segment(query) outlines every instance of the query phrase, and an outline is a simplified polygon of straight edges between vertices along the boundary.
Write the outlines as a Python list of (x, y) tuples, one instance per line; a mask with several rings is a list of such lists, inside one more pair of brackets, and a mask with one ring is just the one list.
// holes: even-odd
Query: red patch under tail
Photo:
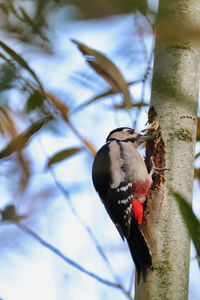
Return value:
[(137, 220), (139, 224), (141, 224), (143, 219), (143, 207), (141, 202), (139, 202), (141, 201), (135, 198), (133, 198), (132, 203), (132, 212), (135, 217)]
[(135, 196), (136, 197), (132, 199), (132, 212), (139, 224), (141, 224), (143, 220), (143, 208), (142, 204), (145, 200), (150, 188), (151, 184), (152, 183), (148, 180), (144, 181), (138, 181), (133, 183), (133, 191)]

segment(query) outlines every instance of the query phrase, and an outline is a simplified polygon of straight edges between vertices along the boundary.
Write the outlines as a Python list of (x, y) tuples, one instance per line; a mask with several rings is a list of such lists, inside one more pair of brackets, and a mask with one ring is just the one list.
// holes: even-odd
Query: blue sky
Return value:
[[(117, 290), (104, 286), (62, 262), (59, 258), (40, 245), (30, 237), (25, 235), (12, 225), (3, 224), (0, 228), (0, 235), (3, 239), (0, 244), (2, 251), (0, 259), (0, 297), (5, 300), (30, 300), (34, 299), (62, 300), (67, 299), (74, 300), (78, 299), (97, 300), (114, 298), (118, 300), (122, 300), (126, 297)], [(33, 210), (38, 212), (39, 218), (34, 215), (27, 220), (29, 226), (45, 239), (57, 247), (68, 256), (95, 273), (112, 281), (111, 276), (89, 237), (70, 210), (62, 194), (58, 191), (49, 195), (50, 200), (45, 200), (41, 207), (41, 199), (37, 199), (37, 190), (47, 185), (47, 190), (51, 193), (51, 186), (54, 182), (50, 174), (44, 170), (47, 158), (57, 151), (67, 147), (80, 145), (78, 140), (63, 124), (62, 135), (56, 137), (50, 134), (41, 134), (31, 142), (28, 149), (35, 157), (34, 171), (35, 175), (30, 188), (21, 200), (23, 205), (19, 205), (18, 209), (23, 214), (34, 200)], [(128, 59), (115, 51), (113, 40), (117, 43), (119, 33), (123, 36), (124, 30), (128, 37), (131, 32), (132, 16), (112, 17), (106, 21), (84, 22), (69, 23), (62, 29), (59, 24), (54, 30), (55, 56), (47, 57), (24, 51), (24, 56), (43, 81), (44, 86), (56, 94), (63, 100), (74, 106), (83, 101), (88, 99), (92, 94), (91, 90), (75, 86), (71, 78), (75, 71), (84, 69), (92, 75), (92, 71), (86, 66), (83, 58), (74, 45), (70, 42), (70, 38), (74, 38), (106, 53), (113, 59), (120, 68), (127, 79), (134, 79), (143, 74), (145, 65), (141, 63), (139, 69), (133, 67), (137, 65), (138, 57), (133, 58), (131, 69)], [(78, 212), (88, 225), (92, 228), (110, 260), (113, 267), (119, 275), (125, 287), (129, 286), (133, 265), (126, 246), (121, 239), (112, 223), (109, 219), (92, 185), (91, 174), (92, 158), (85, 153), (81, 153), (75, 157), (55, 167), (56, 176), (71, 192), (72, 201)], [(95, 105), (91, 105), (84, 113), (78, 113), (72, 117), (72, 121), (82, 134), (94, 143), (97, 149), (103, 144), (109, 131), (116, 127), (133, 125), (127, 113), (121, 112), (114, 113), (111, 107), (111, 99)], [(195, 259), (191, 259), (190, 300), (198, 300), (199, 294), (200, 272)], [(194, 195), (194, 210), (200, 212), (200, 205), (198, 199), (199, 187), (195, 182)], [(138, 130), (143, 129), (147, 119), (146, 108), (138, 118)], [(94, 84), (101, 92), (106, 85), (96, 77)], [(136, 85), (132, 90), (134, 97), (140, 97), (141, 85)], [(152, 41), (150, 37), (146, 40), (147, 53), (150, 49)], [(4, 197), (4, 203), (12, 201), (12, 197)], [(146, 87), (146, 98), (149, 98), (149, 88)], [(1, 194), (5, 195), (5, 188), (1, 188)], [(20, 51), (20, 45), (16, 44), (15, 49)], [(73, 90), (74, 100), (69, 96)], [(193, 247), (191, 257), (195, 256)]]

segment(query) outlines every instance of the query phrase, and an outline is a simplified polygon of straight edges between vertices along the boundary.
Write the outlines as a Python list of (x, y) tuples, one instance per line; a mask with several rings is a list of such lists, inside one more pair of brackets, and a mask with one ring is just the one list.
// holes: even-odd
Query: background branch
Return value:
[(43, 246), (48, 249), (62, 259), (63, 261), (72, 266), (83, 273), (100, 282), (108, 286), (119, 289), (131, 300), (132, 300), (132, 298), (129, 294), (129, 292), (126, 292), (124, 288), (119, 284), (112, 282), (101, 277), (90, 271), (89, 271), (85, 268), (71, 259), (69, 258), (58, 249), (42, 238), (36, 233), (24, 224), (15, 221), (11, 221), (11, 223), (15, 224), (18, 228), (33, 238), (37, 241)]

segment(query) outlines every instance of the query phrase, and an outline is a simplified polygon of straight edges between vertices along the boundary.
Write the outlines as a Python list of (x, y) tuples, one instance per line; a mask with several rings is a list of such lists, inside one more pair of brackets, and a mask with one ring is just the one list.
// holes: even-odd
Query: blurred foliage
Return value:
[[(174, 30), (174, 25), (177, 20), (171, 14), (171, 4), (166, 2), (163, 13), (156, 20), (156, 12), (151, 9), (147, 0), (105, 0), (101, 1), (93, 0), (86, 1), (74, 0), (48, 0), (24, 1), (8, 0), (0, 3), (0, 27), (5, 39), (0, 42), (0, 99), (1, 103), (0, 110), (0, 129), (3, 143), (7, 145), (0, 151), (0, 158), (8, 158), (16, 151), (15, 158), (26, 176), (22, 179), (24, 183), (23, 192), (31, 176), (31, 157), (27, 156), (24, 150), (35, 132), (45, 125), (48, 129), (58, 128), (60, 120), (66, 124), (68, 129), (80, 140), (81, 147), (70, 147), (55, 154), (48, 160), (48, 167), (74, 155), (76, 151), (87, 150), (93, 157), (97, 151), (91, 142), (81, 134), (79, 129), (74, 125), (72, 120), (75, 113), (81, 112), (90, 105), (108, 98), (120, 93), (122, 97), (118, 103), (112, 101), (111, 108), (115, 110), (136, 110), (138, 115), (142, 107), (149, 105), (144, 98), (145, 85), (150, 83), (153, 52), (146, 56), (146, 70), (141, 78), (127, 82), (118, 67), (104, 54), (76, 40), (72, 40), (77, 46), (92, 69), (110, 86), (87, 100), (74, 106), (62, 101), (57, 95), (43, 87), (43, 82), (24, 57), (23, 52), (29, 51), (33, 52), (36, 47), (49, 55), (54, 53), (54, 37), (52, 31), (56, 19), (64, 24), (70, 20), (103, 18), (126, 14), (137, 14), (142, 21), (142, 26), (137, 24), (136, 34), (144, 48), (144, 37), (152, 36), (154, 29), (154, 21), (162, 34), (162, 42), (168, 42), (175, 39), (174, 32), (178, 32), (179, 38), (185, 31), (185, 38), (188, 39), (188, 31), (196, 40), (196, 35), (199, 29), (183, 22), (184, 30), (180, 31)], [(173, 97), (184, 99), (185, 104), (188, 99), (168, 83), (167, 88), (162, 79), (157, 79), (157, 87), (162, 94), (170, 93)], [(10, 94), (13, 90), (21, 92), (24, 98), (22, 106), (19, 110), (17, 116), (14, 111)], [(142, 84), (141, 99), (136, 101), (129, 91), (131, 87), (139, 83)], [(19, 117), (28, 129), (19, 134)], [(13, 41), (19, 41), (23, 50), (17, 51)], [(200, 123), (198, 118), (197, 142), (199, 140)], [(195, 178), (199, 178), (199, 171), (195, 168)], [(169, 30), (173, 26), (173, 33)], [(49, 118), (54, 121), (48, 123)], [(191, 33), (192, 27), (195, 31)], [(199, 154), (195, 156), (198, 160)]]
[(81, 0), (44, 0), (26, 1), (9, 0), (0, 2), (0, 26), (1, 30), (7, 33), (9, 37), (19, 40), (23, 43), (39, 48), (48, 53), (52, 53), (52, 42), (49, 36), (49, 31), (51, 20), (56, 12), (58, 19), (62, 21), (74, 19), (86, 19), (103, 18), (114, 15), (133, 13), (138, 10), (145, 15), (148, 9), (147, 0), (106, 0), (100, 1), (94, 0), (90, 0), (86, 2)]
[(23, 150), (27, 145), (31, 137), (43, 127), (50, 119), (51, 118), (46, 118), (41, 120), (40, 120), (31, 125), (28, 129), (21, 134), (16, 137), (1, 151), (0, 152), (0, 159), (4, 158), (9, 156), (15, 152), (19, 152)]
[(14, 64), (10, 63), (11, 64), (4, 62), (0, 67), (0, 92), (11, 89), (13, 87), (13, 83), (14, 81), (17, 77), (17, 71)]
[(87, 2), (80, 0), (44, 0), (26, 1), (9, 0), (0, 2), (0, 9), (1, 19), (0, 24), (3, 31), (8, 33), (13, 38), (19, 39), (24, 43), (30, 44), (40, 48), (50, 53), (52, 53), (50, 38), (48, 36), (48, 30), (50, 26), (49, 22), (53, 15), (56, 13), (62, 21), (74, 19), (83, 19), (83, 20), (103, 18), (109, 17), (115, 15), (129, 14), (139, 12), (146, 17), (150, 23), (155, 21), (158, 29), (158, 38), (161, 43), (165, 43), (195, 39), (199, 39), (200, 28), (194, 23), (185, 22), (187, 16), (185, 16), (183, 12), (182, 18), (178, 19), (172, 12), (172, 6), (181, 4), (179, 0), (175, 5), (173, 2), (165, 1), (162, 5), (158, 19), (156, 20), (156, 11), (150, 9), (149, 4), (147, 0), (105, 0), (101, 1), (95, 0), (88, 0)]
[(197, 259), (200, 267), (200, 222), (194, 214), (191, 206), (181, 195), (177, 193), (173, 193), (176, 201), (177, 201), (178, 204), (183, 218), (190, 236), (191, 236), (193, 242), (197, 253)]
[(40, 89), (42, 90), (42, 86), (38, 78), (33, 70), (31, 69), (26, 61), (12, 49), (4, 43), (1, 41), (0, 40), (0, 45), (7, 54), (11, 56), (11, 58), (23, 68), (29, 72), (36, 81), (38, 84)]
[(26, 216), (18, 215), (16, 211), (15, 205), (11, 204), (12, 205), (8, 205), (3, 209), (5, 210), (0, 210), (1, 218), (1, 220), (2, 222), (7, 221), (12, 221), (17, 222), (21, 221), (21, 220), (26, 218)]
[[(9, 0), (0, 2), (0, 28), (3, 39), (0, 44), (0, 130), (2, 146), (0, 152), (1, 168), (5, 162), (9, 162), (9, 181), (14, 185), (15, 180), (19, 186), (20, 193), (25, 193), (29, 182), (34, 174), (31, 167), (37, 157), (37, 153), (29, 153), (27, 147), (32, 138), (43, 128), (45, 133), (47, 128), (57, 139), (57, 132), (52, 130), (61, 127), (61, 131), (70, 131), (81, 144), (76, 147), (72, 145), (53, 154), (47, 161), (47, 169), (72, 157), (79, 152), (87, 151), (93, 157), (96, 152), (94, 145), (87, 138), (81, 134), (81, 129), (74, 124), (74, 115), (78, 112), (84, 114), (84, 109), (90, 105), (111, 98), (111, 109), (115, 112), (121, 110), (135, 112), (138, 118), (142, 108), (148, 105), (145, 96), (145, 87), (150, 86), (153, 56), (153, 49), (147, 50), (144, 40), (154, 35), (154, 28), (156, 23), (158, 38), (161, 44), (166, 44), (183, 41), (196, 41), (199, 37), (200, 30), (198, 26), (185, 22), (185, 18), (180, 22), (170, 12), (170, 6), (173, 1), (166, 1), (166, 6), (158, 19), (155, 11), (150, 8), (147, 0), (90, 0), (86, 1), (80, 0), (44, 0), (26, 1)], [(55, 48), (60, 46), (55, 44), (55, 30), (58, 23), (65, 25), (72, 20), (104, 19), (110, 17), (125, 14), (142, 19), (142, 25), (137, 27), (131, 38), (131, 45), (136, 43), (138, 37), (142, 51), (135, 47), (133, 52), (143, 52), (142, 61), (136, 55), (134, 63), (138, 69), (145, 64), (144, 74), (126, 81), (126, 75), (121, 72), (114, 62), (103, 53), (76, 40), (72, 40), (81, 52), (89, 65), (109, 86), (98, 91), (92, 96), (79, 103), (72, 94), (73, 101), (63, 101), (56, 93), (52, 92), (51, 86), (44, 87), (43, 80), (31, 66), (31, 62), (24, 54), (46, 55), (50, 59), (54, 54)], [(169, 82), (166, 86), (165, 80), (157, 78), (157, 88), (161, 94), (179, 98), (185, 103), (191, 103), (187, 96), (180, 91), (175, 89)], [(194, 226), (195, 222), (192, 213), (186, 206), (183, 199), (175, 195), (187, 224), (190, 217), (193, 223), (188, 225), (189, 230), (195, 240)], [(18, 217), (14, 205), (10, 205), (1, 211), (2, 220), (16, 219)], [(131, 88), (138, 84), (143, 87), (139, 99), (135, 100), (133, 93), (130, 94)], [(200, 118), (198, 118), (197, 137), (197, 142), (200, 142)], [(13, 99), (13, 92), (20, 94), (17, 105)], [(196, 167), (194, 177), (200, 180), (200, 169)], [(115, 102), (115, 95), (123, 95), (119, 100)], [(188, 43), (181, 45), (187, 48)], [(122, 51), (127, 49), (123, 44)], [(196, 159), (200, 156), (197, 152)], [(66, 126), (63, 130), (63, 122)], [(123, 39), (122, 34), (119, 39)], [(41, 188), (41, 196), (43, 192)]]
[[(76, 112), (84, 114), (86, 113), (82, 110), (90, 105), (111, 97), (111, 110), (119, 110), (136, 109), (139, 114), (141, 108), (147, 105), (144, 99), (135, 101), (129, 91), (131, 87), (137, 84), (143, 84), (150, 79), (150, 73), (152, 58), (146, 63), (146, 70), (141, 78), (127, 82), (116, 64), (104, 54), (77, 41), (73, 40), (90, 66), (109, 86), (102, 87), (100, 92), (95, 89), (95, 94), (81, 103), (76, 101), (74, 96), (71, 97), (74, 101), (63, 101), (52, 89), (48, 82), (44, 87), (44, 78), (40, 78), (31, 64), (31, 56), (43, 55), (48, 59), (54, 58), (56, 45), (54, 40), (58, 24), (66, 25), (68, 21), (112, 17), (112, 16), (137, 13), (139, 17), (150, 15), (155, 17), (155, 13), (150, 11), (146, 0), (105, 0), (101, 1), (91, 0), (87, 1), (71, 0), (44, 0), (26, 1), (9, 0), (0, 2), (0, 30), (1, 34), (0, 49), (0, 136), (1, 140), (0, 159), (0, 165), (2, 176), (7, 184), (8, 199), (14, 195), (14, 204), (6, 207), (1, 212), (2, 220), (17, 219), (15, 204), (19, 205), (24, 201), (20, 200), (28, 193), (26, 202), (31, 201), (33, 207), (36, 200), (34, 198), (40, 199), (49, 197), (42, 193), (47, 185), (40, 187), (36, 196), (30, 185), (34, 182), (36, 165), (39, 158), (29, 145), (32, 140), (40, 141), (39, 137), (49, 133), (56, 139), (59, 131), (71, 134), (75, 136), (79, 144), (75, 146), (70, 144), (46, 158), (45, 165), (40, 167), (40, 172), (47, 171), (52, 167), (59, 165), (76, 154), (85, 151), (92, 157), (96, 154), (96, 149), (87, 136), (83, 136), (80, 129), (74, 121)], [(30, 217), (36, 210), (28, 209), (26, 214)], [(135, 36), (142, 35), (141, 27), (135, 31)], [(121, 95), (116, 103), (114, 95)], [(152, 28), (147, 20), (147, 27)], [(152, 34), (151, 29), (147, 29), (148, 33)], [(49, 194), (53, 195), (52, 189)], [(90, 81), (94, 80), (92, 75)]]
[(70, 149), (66, 149), (58, 152), (53, 155), (49, 160), (47, 164), (47, 166), (48, 168), (55, 164), (73, 156), (82, 150), (81, 148), (68, 148)]
[(129, 109), (131, 106), (131, 96), (128, 89), (128, 86), (125, 80), (117, 66), (109, 59), (104, 55), (98, 51), (95, 50), (88, 47), (84, 44), (72, 39), (72, 43), (73, 41), (78, 47), (80, 51), (81, 51), (89, 65), (111, 86), (113, 93), (121, 93), (123, 96), (124, 101), (123, 102), (123, 107)]

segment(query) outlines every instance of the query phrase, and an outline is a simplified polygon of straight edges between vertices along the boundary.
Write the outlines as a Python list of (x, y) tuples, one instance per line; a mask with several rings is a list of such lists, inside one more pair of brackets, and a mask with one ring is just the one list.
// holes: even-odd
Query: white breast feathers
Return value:
[(121, 142), (122, 150), (122, 154), (124, 159), (124, 163), (122, 167), (123, 170), (125, 174), (125, 178), (128, 182), (139, 181), (144, 181), (149, 180), (150, 182), (152, 181), (151, 177), (148, 173), (146, 166), (143, 159), (140, 154), (134, 146), (130, 143)]

